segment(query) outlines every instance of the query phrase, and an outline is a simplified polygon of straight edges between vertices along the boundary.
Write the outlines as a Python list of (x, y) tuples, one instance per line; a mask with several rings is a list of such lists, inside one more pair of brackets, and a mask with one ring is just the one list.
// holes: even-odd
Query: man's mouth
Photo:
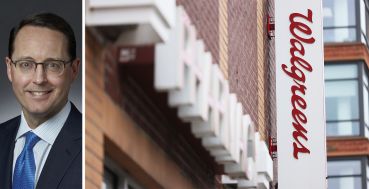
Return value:
[(46, 95), (50, 93), (51, 93), (52, 90), (48, 90), (46, 91), (28, 91), (32, 96), (37, 97), (41, 97)]
[(49, 93), (52, 91), (30, 91), (31, 94), (35, 96), (41, 96)]

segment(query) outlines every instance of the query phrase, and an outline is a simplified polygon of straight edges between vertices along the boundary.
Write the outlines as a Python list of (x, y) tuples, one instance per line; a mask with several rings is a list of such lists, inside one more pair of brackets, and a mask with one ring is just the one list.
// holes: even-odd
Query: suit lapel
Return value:
[(20, 116), (17, 117), (7, 122), (0, 125), (0, 179), (0, 188), (11, 188), (12, 184), (12, 176), (14, 148), (15, 146), (15, 138), (19, 127), (20, 121)]
[(61, 181), (64, 175), (75, 158), (81, 152), (82, 148), (82, 119), (81, 115), (72, 103), (72, 108), (70, 113), (62, 129), (56, 139), (51, 149), (41, 173), (41, 174), (36, 187), (38, 189), (44, 188), (48, 188), (52, 189), (57, 188)]

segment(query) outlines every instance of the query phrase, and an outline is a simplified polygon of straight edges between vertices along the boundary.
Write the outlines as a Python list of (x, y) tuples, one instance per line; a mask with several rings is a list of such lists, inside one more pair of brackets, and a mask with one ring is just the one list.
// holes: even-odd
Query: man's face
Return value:
[(14, 49), (12, 57), (7, 57), (6, 59), (8, 79), (12, 82), (13, 90), (17, 98), (20, 103), (25, 114), (41, 117), (48, 118), (60, 111), (67, 101), (70, 87), (78, 73), (79, 65), (79, 60), (72, 61), (72, 64), (66, 64), (63, 73), (59, 76), (57, 76), (46, 73), (43, 66), (39, 65), (36, 68), (35, 72), (32, 74), (25, 74), (12, 63), (11, 60), (16, 61), (25, 59), (28, 60), (32, 60), (35, 62), (43, 62), (51, 59), (69, 61), (70, 59), (67, 49), (68, 47), (68, 42), (66, 37), (61, 32), (43, 27), (31, 26), (24, 26), (18, 33), (14, 42)]

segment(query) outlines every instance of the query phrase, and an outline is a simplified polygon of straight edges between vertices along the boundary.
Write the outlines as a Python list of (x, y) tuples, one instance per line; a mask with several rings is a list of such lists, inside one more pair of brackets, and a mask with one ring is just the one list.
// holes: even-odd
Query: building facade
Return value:
[(273, 9), (273, 2), (262, 0), (244, 1), (240, 0), (192, 1), (187, 0), (139, 1), (118, 1), (86, 0), (86, 154), (86, 188), (126, 189), (161, 188), (173, 189), (208, 188), (257, 188), (266, 189), (273, 188), (276, 178), (273, 173), (273, 162), (268, 150), (269, 139), (275, 138), (275, 69), (273, 40), (269, 40), (265, 22)]
[(369, 56), (368, 42), (369, 22), (369, 4), (367, 0), (342, 0), (338, 1), (330, 0), (323, 0), (324, 18), (325, 63), (326, 123), (327, 132), (328, 176), (328, 189), (364, 189), (369, 188), (369, 167), (368, 163), (369, 147), (369, 130), (368, 78)]

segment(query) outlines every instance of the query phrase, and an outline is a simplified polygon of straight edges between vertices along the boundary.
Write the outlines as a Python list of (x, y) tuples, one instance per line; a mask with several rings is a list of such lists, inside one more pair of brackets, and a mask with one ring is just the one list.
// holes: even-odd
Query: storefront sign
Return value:
[(217, 163), (224, 165), (224, 171), (230, 177), (237, 180), (239, 188), (255, 188), (258, 186), (264, 186), (264, 188), (269, 188), (269, 183), (272, 179), (272, 161), (269, 155), (264, 141), (261, 141), (254, 129), (253, 121), (249, 115), (244, 113), (242, 105), (237, 99), (237, 95), (230, 93), (228, 81), (224, 77), (218, 65), (213, 63), (212, 57), (210, 53), (205, 51), (205, 43), (200, 39), (196, 39), (196, 31), (189, 18), (182, 7), (177, 7), (176, 27), (171, 30), (168, 42), (155, 45), (155, 69), (154, 84), (156, 91), (168, 92), (168, 105), (178, 110), (178, 117), (184, 122), (190, 123), (192, 132), (195, 137), (201, 139), (203, 147), (208, 150)]
[(275, 9), (275, 30), (276, 68), (276, 91), (277, 113), (277, 133), (278, 155), (278, 179), (279, 187), (285, 189), (326, 189), (326, 183), (325, 111), (324, 106), (324, 69), (322, 27), (322, 1), (301, 1), (281, 0), (276, 2)]

